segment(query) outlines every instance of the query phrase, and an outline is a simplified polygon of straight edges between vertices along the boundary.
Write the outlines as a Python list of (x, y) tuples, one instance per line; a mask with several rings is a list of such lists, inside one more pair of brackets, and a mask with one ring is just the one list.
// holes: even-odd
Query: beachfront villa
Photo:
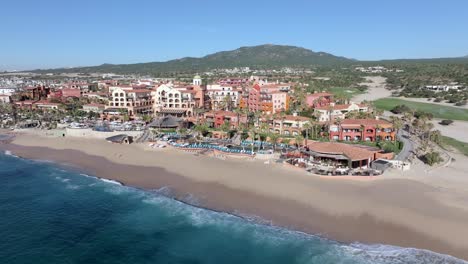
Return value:
[(371, 141), (371, 142), (383, 140), (384, 141), (391, 141), (395, 140), (396, 136), (396, 132), (391, 123), (385, 120), (377, 119), (345, 119), (330, 126), (329, 131), (330, 140), (341, 141)]

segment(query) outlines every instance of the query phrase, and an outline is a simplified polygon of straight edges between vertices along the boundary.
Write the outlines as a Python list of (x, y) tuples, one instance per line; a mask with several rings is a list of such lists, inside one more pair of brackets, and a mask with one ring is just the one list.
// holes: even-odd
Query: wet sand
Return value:
[[(232, 160), (223, 161), (213, 158), (203, 157), (168, 149), (160, 150), (151, 150), (143, 145), (116, 145), (104, 141), (63, 138), (50, 138), (28, 135), (20, 135), (10, 144), (3, 144), (1, 148), (10, 150), (21, 157), (54, 161), (75, 166), (88, 174), (119, 181), (126, 185), (147, 189), (158, 189), (162, 187), (170, 187), (175, 197), (182, 200), (192, 194), (198, 200), (196, 205), (239, 215), (259, 216), (272, 224), (325, 236), (339, 241), (350, 242), (379, 243), (427, 249), (468, 260), (468, 209), (462, 203), (452, 206), (443, 202), (445, 196), (449, 201), (452, 197), (442, 187), (409, 179), (382, 179), (365, 181), (345, 180), (329, 180), (307, 174), (299, 170), (287, 169), (277, 164), (266, 165), (260, 162)], [(468, 195), (460, 190), (459, 195), (466, 200)]]

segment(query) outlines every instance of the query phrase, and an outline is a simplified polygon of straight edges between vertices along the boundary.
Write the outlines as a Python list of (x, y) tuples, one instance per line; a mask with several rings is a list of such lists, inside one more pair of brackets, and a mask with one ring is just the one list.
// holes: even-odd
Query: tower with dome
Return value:
[(201, 86), (202, 84), (202, 78), (198, 75), (196, 75), (193, 79), (193, 85), (196, 86)]

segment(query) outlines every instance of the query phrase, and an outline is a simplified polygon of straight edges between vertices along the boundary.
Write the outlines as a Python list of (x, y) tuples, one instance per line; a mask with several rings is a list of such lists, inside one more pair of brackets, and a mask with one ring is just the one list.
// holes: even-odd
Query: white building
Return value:
[(314, 108), (314, 113), (317, 117), (319, 122), (325, 122), (332, 121), (338, 119), (345, 119), (347, 113), (355, 111), (356, 112), (368, 112), (370, 108), (366, 105), (362, 104), (358, 104), (351, 102), (350, 104), (336, 105), (332, 103), (328, 106), (318, 107)]
[(14, 88), (8, 87), (10, 88), (4, 87), (0, 87), (0, 95), (11, 95), (16, 92), (16, 88)]
[[(153, 103), (153, 109), (155, 114), (167, 114), (179, 116), (190, 116), (193, 114), (193, 110), (196, 105), (195, 97), (196, 91), (188, 89), (185, 87), (175, 87), (171, 84), (164, 84), (159, 86), (156, 90), (152, 92)], [(194, 78), (194, 84), (196, 81)]]
[(106, 109), (111, 108), (119, 109), (123, 109), (127, 110), (128, 115), (133, 116), (137, 114), (152, 114), (153, 103), (151, 95), (151, 90), (145, 89), (134, 89), (130, 86), (113, 86), (109, 88), (110, 98), (108, 106), (106, 106)]
[(460, 90), (464, 88), (464, 86), (460, 85), (428, 85), (424, 87), (424, 89), (432, 91), (439, 92), (443, 91), (446, 92), (452, 90)]
[[(207, 93), (211, 100), (211, 110), (231, 110), (239, 105), (240, 94), (240, 90), (234, 87), (230, 86), (220, 85), (217, 84), (213, 85), (207, 85)], [(226, 105), (228, 102), (230, 105)]]

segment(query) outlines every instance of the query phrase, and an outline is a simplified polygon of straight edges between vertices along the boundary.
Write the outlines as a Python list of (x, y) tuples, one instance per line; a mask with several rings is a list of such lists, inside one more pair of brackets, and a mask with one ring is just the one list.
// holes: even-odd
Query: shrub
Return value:
[(447, 126), (448, 125), (452, 124), (454, 121), (452, 120), (441, 120), (439, 123), (439, 124)]
[(467, 104), (467, 101), (465, 100), (458, 102), (454, 105), (457, 106), (463, 106)]
[(405, 105), (398, 105), (396, 106), (392, 109), (391, 110), (392, 113), (397, 114), (401, 114), (406, 112), (410, 112), (411, 110), (411, 108)]
[(434, 102), (442, 102), (443, 99), (438, 97), (438, 98), (435, 99)]
[(433, 116), (433, 114), (431, 113), (426, 112), (422, 111), (417, 111), (414, 113), (414, 117), (416, 117), (418, 119), (425, 117), (430, 120), (432, 120)]
[(423, 157), (423, 161), (429, 165), (432, 166), (443, 161), (442, 157), (441, 157), (439, 152), (437, 152), (433, 151), (435, 152), (430, 152), (424, 155)]

